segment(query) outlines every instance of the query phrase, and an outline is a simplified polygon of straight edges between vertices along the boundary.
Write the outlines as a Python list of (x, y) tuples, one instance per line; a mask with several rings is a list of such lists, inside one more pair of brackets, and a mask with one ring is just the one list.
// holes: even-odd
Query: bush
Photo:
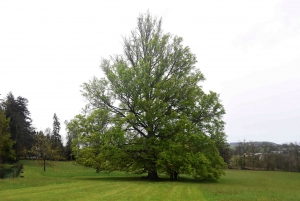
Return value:
[(4, 164), (0, 165), (0, 178), (2, 179), (9, 178), (13, 178), (18, 177), (20, 173), (23, 168), (23, 164), (10, 165), (8, 164)]

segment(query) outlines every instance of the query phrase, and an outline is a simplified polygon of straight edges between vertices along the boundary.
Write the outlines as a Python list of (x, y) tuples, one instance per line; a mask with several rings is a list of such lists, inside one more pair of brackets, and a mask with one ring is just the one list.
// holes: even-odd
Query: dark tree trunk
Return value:
[(96, 168), (96, 173), (100, 173), (100, 167), (98, 165)]
[(156, 166), (156, 162), (152, 161), (149, 163), (148, 169), (147, 167), (148, 173), (148, 174), (146, 178), (150, 180), (158, 180), (158, 176)]
[(45, 170), (46, 164), (44, 159), (44, 173), (46, 169)]
[(158, 180), (158, 175), (156, 171), (148, 171), (148, 174), (146, 178), (150, 180)]

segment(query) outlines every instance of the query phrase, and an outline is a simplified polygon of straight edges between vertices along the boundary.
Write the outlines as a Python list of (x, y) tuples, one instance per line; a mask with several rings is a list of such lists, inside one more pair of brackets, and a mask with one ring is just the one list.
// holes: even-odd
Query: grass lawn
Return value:
[(124, 173), (118, 172), (108, 174), (102, 173), (98, 174), (92, 169), (74, 165), (69, 162), (55, 162), (53, 167), (47, 167), (44, 173), (42, 166), (37, 165), (36, 161), (22, 161), (24, 164), (24, 169), (23, 178), (10, 179), (0, 180), (0, 201), (13, 200), (53, 200), (57, 201), (64, 200), (99, 200), (108, 201), (131, 200), (135, 201), (148, 200), (161, 200), (165, 201), (170, 200), (188, 200), (209, 200), (213, 201), (218, 200), (276, 200), (280, 201), (285, 200), (300, 200), (300, 173), (256, 171), (227, 170), (226, 175), (217, 182), (203, 182), (181, 177), (178, 182), (172, 182), (163, 176), (161, 181), (157, 182), (151, 182), (146, 180), (142, 180), (140, 176), (130, 175)]

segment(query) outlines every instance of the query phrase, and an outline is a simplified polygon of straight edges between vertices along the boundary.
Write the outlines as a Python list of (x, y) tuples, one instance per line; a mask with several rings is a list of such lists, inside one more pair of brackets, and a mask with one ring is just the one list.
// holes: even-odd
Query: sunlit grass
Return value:
[(226, 170), (226, 176), (217, 183), (206, 183), (205, 185), (201, 185), (201, 189), (203, 190), (205, 197), (209, 200), (276, 200), (300, 200), (300, 173), (285, 172), (263, 171), (254, 171), (232, 170)]
[(47, 167), (46, 172), (43, 172), (43, 168), (34, 161), (24, 161), (24, 169), (23, 178), (0, 180), (0, 200), (100, 200), (131, 200), (135, 201), (146, 200), (244, 200), (300, 200), (300, 173), (277, 172), (257, 171), (226, 170), (226, 176), (221, 178), (218, 182), (203, 182), (181, 177), (178, 182), (170, 181), (163, 175), (159, 182), (151, 182), (141, 179), (141, 176), (130, 175), (120, 172), (116, 172), (108, 174), (102, 173), (98, 174), (92, 169), (74, 165), (70, 162), (55, 162), (53, 167)]

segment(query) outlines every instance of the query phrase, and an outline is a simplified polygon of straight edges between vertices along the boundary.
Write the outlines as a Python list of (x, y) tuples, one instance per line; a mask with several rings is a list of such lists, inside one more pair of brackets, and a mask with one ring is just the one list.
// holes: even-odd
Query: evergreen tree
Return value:
[(52, 138), (53, 143), (52, 144), (53, 149), (56, 149), (60, 155), (60, 160), (65, 159), (64, 150), (60, 133), (59, 133), (61, 128), (60, 125), (59, 119), (56, 114), (55, 112), (53, 118), (53, 123)]
[(14, 148), (18, 158), (19, 157), (20, 157), (24, 148), (29, 149), (31, 149), (34, 130), (32, 126), (32, 121), (30, 117), (30, 113), (28, 109), (28, 101), (27, 99), (20, 96), (18, 96), (16, 100), (14, 96), (11, 92), (7, 95), (6, 99), (3, 102), (3, 108), (5, 112), (7, 118), (11, 119), (10, 120), (10, 125), (11, 137), (12, 139), (15, 143)]
[(61, 135), (59, 134), (60, 130), (61, 129), (59, 120), (56, 114), (57, 113), (54, 113), (53, 120), (53, 137), (55, 141), (61, 142)]
[(15, 152), (13, 149), (13, 145), (14, 143), (11, 137), (9, 125), (9, 121), (11, 121), (5, 117), (5, 115), (4, 111), (0, 109), (0, 164), (6, 162), (10, 160), (14, 160), (15, 158)]

